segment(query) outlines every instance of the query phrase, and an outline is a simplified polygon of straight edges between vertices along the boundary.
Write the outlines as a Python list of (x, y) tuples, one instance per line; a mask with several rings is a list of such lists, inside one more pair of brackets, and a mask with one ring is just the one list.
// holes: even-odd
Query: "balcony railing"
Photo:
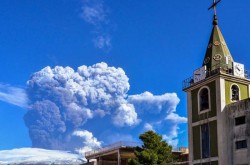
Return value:
[(85, 153), (85, 157), (91, 156), (105, 152), (111, 151), (122, 147), (134, 148), (138, 146), (140, 146), (143, 144), (136, 142), (120, 141), (119, 142), (109, 145), (105, 146), (101, 148), (96, 149)]
[[(224, 74), (233, 75), (233, 69), (232, 65), (231, 67), (225, 64), (222, 64), (220, 63), (218, 64), (214, 66), (213, 66), (211, 71), (207, 71), (206, 74), (206, 78), (211, 76), (216, 75), (223, 73)], [(185, 89), (195, 84), (194, 81), (193, 76), (190, 77), (186, 79), (182, 82), (182, 89)], [(250, 78), (250, 74), (249, 76), (248, 71), (245, 70), (245, 78), (248, 79)]]

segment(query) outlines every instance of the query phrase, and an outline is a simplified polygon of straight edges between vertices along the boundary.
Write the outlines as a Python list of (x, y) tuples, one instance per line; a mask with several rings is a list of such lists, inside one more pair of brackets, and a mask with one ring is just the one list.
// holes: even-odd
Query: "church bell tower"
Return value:
[[(236, 162), (238, 150), (237, 149), (237, 139), (229, 138), (229, 132), (233, 132), (235, 128), (233, 127), (229, 127), (228, 118), (225, 107), (239, 102), (250, 97), (250, 81), (248, 78), (248, 73), (245, 71), (244, 64), (239, 63), (234, 61), (233, 57), (230, 52), (225, 40), (218, 25), (218, 21), (216, 11), (216, 6), (222, 0), (214, 1), (213, 4), (210, 8), (214, 8), (213, 26), (210, 38), (208, 43), (206, 52), (201, 67), (197, 69), (193, 72), (193, 76), (183, 81), (183, 91), (187, 92), (188, 112), (188, 125), (189, 147), (190, 154), (189, 159), (190, 164), (197, 165), (232, 165), (237, 164)], [(247, 140), (244, 145), (242, 141), (242, 148), (247, 147)], [(242, 158), (242, 161), (246, 159), (248, 158)]]

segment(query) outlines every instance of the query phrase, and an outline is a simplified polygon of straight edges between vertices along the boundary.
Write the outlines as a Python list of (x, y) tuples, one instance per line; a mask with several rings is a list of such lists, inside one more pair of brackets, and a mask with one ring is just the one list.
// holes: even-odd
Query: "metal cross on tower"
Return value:
[(211, 5), (208, 9), (209, 11), (212, 7), (214, 9), (214, 15), (216, 15), (216, 8), (217, 4), (222, 0), (216, 0), (218, 1), (214, 0), (213, 1), (213, 2), (212, 6)]
[(222, 0), (213, 0), (213, 2), (212, 6), (209, 7), (208, 10), (212, 9), (213, 7), (214, 11), (214, 16), (213, 25), (218, 25), (218, 22), (216, 12), (216, 8), (217, 4)]

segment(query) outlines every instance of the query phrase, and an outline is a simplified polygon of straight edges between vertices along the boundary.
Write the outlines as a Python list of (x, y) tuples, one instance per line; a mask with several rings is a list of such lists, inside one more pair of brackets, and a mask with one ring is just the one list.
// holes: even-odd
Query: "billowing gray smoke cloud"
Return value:
[(56, 66), (55, 68), (47, 67), (33, 74), (31, 78), (27, 83), (27, 94), (29, 102), (29, 108), (24, 117), (25, 123), (29, 130), (29, 134), (31, 138), (33, 147), (50, 149), (74, 151), (79, 153), (83, 153), (94, 148), (98, 148), (105, 142), (109, 143), (121, 140), (135, 140), (132, 136), (136, 136), (143, 131), (148, 130), (154, 130), (162, 134), (169, 143), (176, 146), (178, 142), (178, 125), (187, 122), (187, 118), (179, 116), (176, 112), (176, 108), (180, 100), (175, 93), (167, 93), (160, 95), (154, 95), (148, 91), (141, 94), (128, 95), (129, 85), (128, 78), (122, 68), (109, 67), (106, 63), (98, 63), (91, 66), (82, 66), (75, 70), (69, 67), (62, 67)]
[(111, 115), (110, 119), (113, 124), (119, 127), (137, 125), (139, 121), (133, 105), (128, 103), (126, 99), (129, 88), (128, 78), (125, 73), (121, 68), (108, 67), (106, 63), (99, 63), (88, 67), (83, 65), (75, 71), (69, 67), (60, 67), (58, 66), (54, 68), (47, 67), (38, 72), (34, 73), (29, 81), (27, 82), (28, 86), (27, 92), (31, 103), (30, 108), (24, 116), (25, 124), (29, 128), (29, 132), (32, 142), (32, 146), (50, 149), (74, 150), (82, 146), (83, 142), (82, 136), (76, 137), (75, 130), (84, 131), (84, 124), (89, 120), (97, 116), (104, 117), (102, 116)]

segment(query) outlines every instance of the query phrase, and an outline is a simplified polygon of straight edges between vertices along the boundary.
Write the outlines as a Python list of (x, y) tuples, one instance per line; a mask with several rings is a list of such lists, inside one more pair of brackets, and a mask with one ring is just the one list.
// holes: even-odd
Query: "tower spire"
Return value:
[(216, 0), (218, 1), (214, 0), (213, 0), (213, 4), (207, 9), (209, 10), (213, 8), (214, 12), (213, 26), (214, 25), (218, 25), (218, 22), (216, 9), (217, 4), (222, 0)]
[(206, 65), (206, 68), (211, 71), (215, 69), (219, 66), (222, 65), (226, 65), (231, 67), (233, 61), (234, 61), (232, 56), (230, 52), (223, 36), (219, 28), (218, 23), (216, 10), (217, 4), (222, 0), (213, 0), (213, 2), (212, 6), (209, 7), (208, 10), (213, 9), (214, 11), (213, 27), (209, 42), (207, 48), (207, 49), (202, 66)]

